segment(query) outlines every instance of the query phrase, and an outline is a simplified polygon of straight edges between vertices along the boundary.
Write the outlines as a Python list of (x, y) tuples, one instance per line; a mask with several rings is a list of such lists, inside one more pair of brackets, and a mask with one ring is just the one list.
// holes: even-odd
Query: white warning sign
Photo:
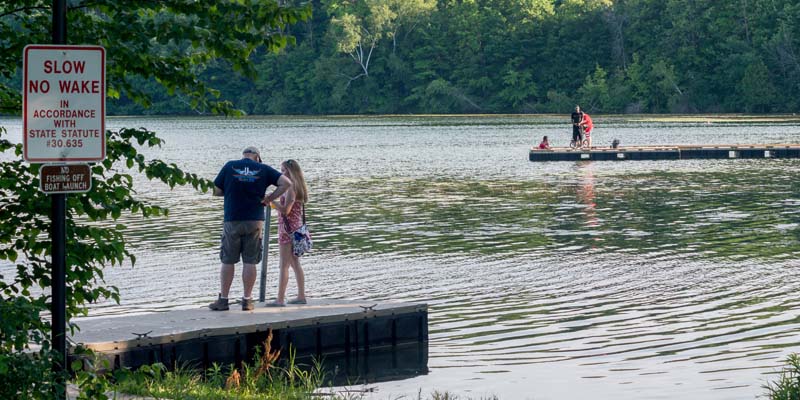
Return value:
[(39, 45), (27, 45), (24, 50), (23, 105), (24, 159), (29, 162), (98, 162), (105, 159), (106, 151), (105, 126), (105, 48), (98, 46)]

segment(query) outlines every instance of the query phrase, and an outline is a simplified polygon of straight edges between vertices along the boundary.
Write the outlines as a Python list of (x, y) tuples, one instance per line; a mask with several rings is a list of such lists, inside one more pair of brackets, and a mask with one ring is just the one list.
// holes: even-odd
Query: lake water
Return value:
[[(375, 398), (413, 398), (439, 390), (474, 398), (496, 394), (499, 398), (710, 399), (754, 399), (788, 353), (800, 351), (800, 160), (713, 160), (531, 163), (527, 158), (529, 147), (548, 134), (555, 145), (565, 146), (572, 134), (567, 116), (401, 117), (254, 118), (238, 119), (184, 118), (109, 118), (108, 129), (143, 126), (160, 133), (167, 145), (146, 153), (212, 179), (225, 161), (239, 157), (245, 145), (259, 146), (267, 164), (294, 157), (304, 167), (311, 194), (308, 215), (316, 239), (314, 253), (303, 260), (310, 297), (427, 302), (430, 307), (429, 374), (369, 385)], [(120, 288), (122, 304), (106, 303), (93, 306), (93, 316), (203, 307), (218, 293), (218, 239), (222, 217), (222, 200), (184, 188), (174, 190), (139, 179), (139, 196), (170, 207), (170, 217), (147, 220), (124, 216), (128, 239), (138, 259), (137, 265), (108, 269), (107, 282)], [(728, 143), (800, 143), (800, 119), (694, 118), (596, 117), (595, 146), (619, 139), (622, 145)], [(271, 251), (268, 296), (275, 294), (277, 253)], [(3, 120), (13, 138), (20, 139), (20, 119)], [(241, 296), (239, 269), (231, 296)]]

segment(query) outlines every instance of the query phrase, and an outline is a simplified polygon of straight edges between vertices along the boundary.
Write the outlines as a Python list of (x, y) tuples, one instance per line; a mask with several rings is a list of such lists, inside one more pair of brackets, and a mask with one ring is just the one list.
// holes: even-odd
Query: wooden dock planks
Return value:
[(272, 349), (282, 349), (282, 354), (287, 355), (290, 346), (297, 352), (297, 358), (329, 355), (340, 356), (382, 348), (389, 348), (406, 345), (424, 346), (426, 364), (428, 338), (427, 305), (412, 303), (394, 303), (342, 300), (311, 300), (308, 305), (267, 308), (260, 302), (253, 311), (242, 311), (234, 304), (229, 311), (216, 312), (203, 308), (114, 317), (88, 318), (74, 321), (81, 327), (70, 340), (93, 350), (110, 361), (112, 367), (136, 367), (158, 361), (168, 366), (186, 362), (207, 368), (212, 363), (239, 363), (252, 359), (256, 346), (262, 345), (269, 329), (273, 329)]

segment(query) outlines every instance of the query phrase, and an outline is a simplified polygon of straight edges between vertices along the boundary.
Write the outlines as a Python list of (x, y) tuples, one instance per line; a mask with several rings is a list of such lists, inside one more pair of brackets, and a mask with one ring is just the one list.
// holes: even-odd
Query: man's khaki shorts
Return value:
[(225, 264), (236, 264), (240, 259), (247, 264), (256, 264), (261, 261), (263, 245), (262, 244), (264, 221), (225, 221), (221, 240), (220, 257), (221, 262)]

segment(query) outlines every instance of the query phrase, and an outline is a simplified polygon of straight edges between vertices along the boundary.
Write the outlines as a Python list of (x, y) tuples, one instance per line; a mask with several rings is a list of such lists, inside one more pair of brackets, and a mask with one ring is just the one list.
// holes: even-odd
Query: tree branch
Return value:
[(13, 10), (0, 14), (0, 18), (20, 12), (32, 10), (48, 10), (51, 8), (49, 7), (35, 6), (32, 6), (28, 7), (24, 7), (17, 9)]
[(366, 75), (365, 73), (361, 73), (353, 77), (350, 77), (348, 82), (346, 86), (345, 85), (345, 90), (347, 90), (353, 81), (363, 76), (367, 76)]
[(373, 41), (367, 57), (366, 63), (364, 67), (365, 74), (368, 75), (368, 69), (372, 53), (375, 47), (376, 43), (376, 41)]
[(356, 52), (355, 51), (353, 52), (348, 53), (354, 61), (355, 62), (360, 65), (360, 61), (358, 60), (356, 56)]

